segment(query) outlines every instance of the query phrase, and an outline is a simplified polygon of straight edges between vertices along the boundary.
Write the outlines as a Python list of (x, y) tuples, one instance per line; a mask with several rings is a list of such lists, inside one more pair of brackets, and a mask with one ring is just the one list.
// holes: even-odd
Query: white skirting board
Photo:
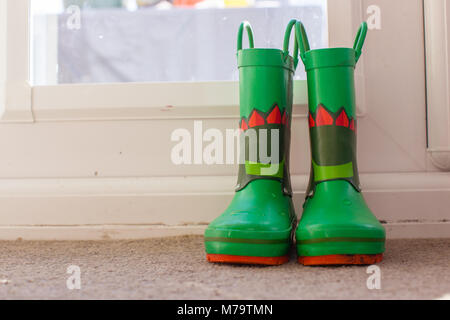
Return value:
[[(44, 241), (79, 241), (92, 240), (97, 241), (120, 240), (136, 240), (166, 237), (192, 235), (202, 235), (207, 225), (171, 226), (164, 226), (142, 225), (137, 226), (123, 225), (92, 225), (90, 226), (4, 226), (0, 227), (0, 240), (11, 241), (21, 240)], [(415, 239), (446, 238), (450, 238), (450, 223), (446, 222), (438, 223), (423, 223), (407, 222), (405, 223), (389, 223), (385, 224), (388, 239)]]
[[(114, 239), (139, 239), (190, 234), (202, 234), (206, 225), (223, 211), (233, 196), (233, 188), (236, 178), (232, 176), (209, 177), (195, 176), (185, 177), (50, 179), (0, 179), (0, 240), (91, 240)], [(450, 237), (450, 173), (387, 173), (383, 174), (362, 174), (361, 178), (366, 200), (376, 215), (386, 226), (388, 238), (443, 238)], [(293, 174), (292, 179), (296, 213), (300, 216), (307, 176)]]

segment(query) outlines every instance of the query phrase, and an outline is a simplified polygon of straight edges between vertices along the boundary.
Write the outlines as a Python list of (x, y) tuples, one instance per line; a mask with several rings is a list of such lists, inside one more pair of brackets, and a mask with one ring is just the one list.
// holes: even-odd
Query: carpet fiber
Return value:
[[(294, 252), (289, 263), (276, 267), (229, 265), (211, 264), (206, 261), (202, 236), (180, 237), (134, 241), (38, 242), (19, 241), (0, 242), (0, 299), (433, 299), (450, 297), (450, 239), (434, 240), (388, 240), (384, 262), (379, 264), (381, 272), (381, 289), (368, 290), (366, 283), (369, 276), (366, 266), (320, 267), (307, 267), (297, 264)], [(67, 268), (72, 265), (79, 266), (81, 271), (81, 290), (68, 290), (66, 283), (68, 277)]]

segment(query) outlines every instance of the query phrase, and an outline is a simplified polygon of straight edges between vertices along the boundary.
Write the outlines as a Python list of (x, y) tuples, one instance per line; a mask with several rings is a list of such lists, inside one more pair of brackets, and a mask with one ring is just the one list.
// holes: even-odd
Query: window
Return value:
[[(206, 0), (193, 3), (183, 0), (171, 0), (153, 5), (143, 6), (151, 1), (135, 0), (105, 1), (95, 0), (0, 0), (0, 10), (8, 18), (0, 21), (5, 27), (0, 29), (0, 64), (8, 64), (8, 70), (0, 74), (5, 84), (0, 90), (1, 121), (13, 122), (142, 119), (188, 119), (237, 118), (239, 101), (236, 62), (236, 37), (239, 23), (245, 19), (251, 22), (255, 30), (255, 44), (259, 47), (281, 47), (285, 26), (290, 18), (300, 19), (305, 23), (312, 47), (316, 48), (353, 43), (354, 34), (364, 14), (360, 3), (352, 0), (279, 0), (267, 1), (253, 0)], [(301, 63), (299, 65), (294, 84), (294, 117), (304, 117), (307, 100), (305, 74)], [(203, 41), (198, 41), (204, 49), (187, 51), (184, 47), (193, 47), (189, 37), (198, 37), (200, 33)], [(84, 33), (96, 40), (88, 45), (83, 42)], [(150, 19), (137, 17), (158, 16), (162, 24), (156, 24)], [(129, 26), (116, 22), (126, 16)], [(206, 33), (215, 25), (221, 25), (219, 29)], [(154, 33), (155, 26), (160, 27), (161, 33)], [(136, 34), (148, 40), (140, 42)], [(108, 32), (110, 28), (117, 30), (112, 34)], [(174, 28), (169, 38), (166, 33)], [(97, 19), (86, 20), (89, 16)]]
[[(256, 47), (282, 48), (284, 29), (291, 18), (300, 19), (306, 25), (312, 48), (326, 47), (328, 43), (326, 0), (162, 0), (31, 0), (31, 44), (30, 79), (33, 85), (46, 85), (84, 83), (229, 81), (239, 79), (236, 64), (236, 36), (239, 23), (244, 20), (250, 21), (254, 29)], [(299, 66), (295, 79), (305, 79), (304, 70)]]

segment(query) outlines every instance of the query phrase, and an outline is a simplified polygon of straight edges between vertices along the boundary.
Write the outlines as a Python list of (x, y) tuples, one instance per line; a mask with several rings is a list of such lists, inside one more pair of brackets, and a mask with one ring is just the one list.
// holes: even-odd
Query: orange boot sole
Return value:
[(306, 266), (333, 265), (369, 265), (381, 262), (383, 258), (383, 254), (375, 254), (371, 255), (359, 254), (352, 255), (342, 254), (337, 255), (311, 256), (298, 257), (298, 262)]
[(277, 257), (264, 257), (242, 256), (233, 255), (215, 254), (207, 254), (207, 261), (215, 263), (229, 263), (240, 264), (263, 265), (269, 265), (274, 266), (283, 264), (289, 261), (289, 255)]

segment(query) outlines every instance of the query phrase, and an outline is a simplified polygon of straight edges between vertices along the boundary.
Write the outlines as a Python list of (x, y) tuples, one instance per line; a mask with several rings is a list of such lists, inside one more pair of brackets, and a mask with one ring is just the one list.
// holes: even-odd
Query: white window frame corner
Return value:
[(29, 0), (21, 0), (9, 1), (0, 1), (0, 122), (34, 122), (32, 111), (32, 90), (29, 80), (29, 24), (28, 20), (29, 14)]
[(450, 38), (448, 26), (450, 25), (450, 5), (444, 0), (424, 0), (424, 18), (426, 61), (427, 103), (428, 146), (427, 151), (432, 164), (439, 169), (445, 171), (450, 171), (450, 77)]

